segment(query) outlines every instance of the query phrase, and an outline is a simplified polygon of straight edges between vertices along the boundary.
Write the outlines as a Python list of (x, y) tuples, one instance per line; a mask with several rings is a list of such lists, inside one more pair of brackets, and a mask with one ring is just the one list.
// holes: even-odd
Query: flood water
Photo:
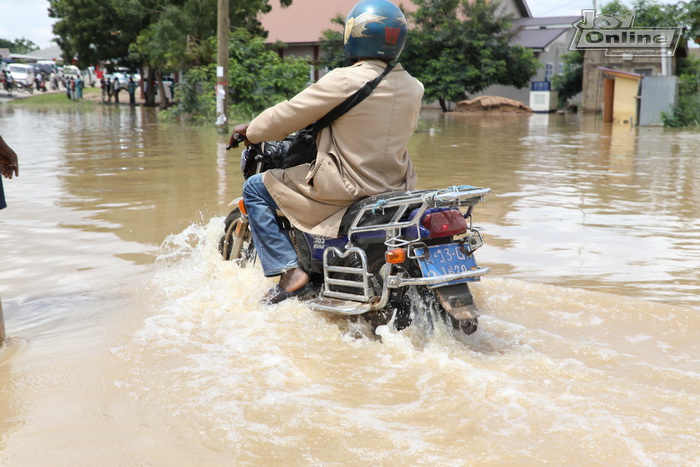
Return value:
[(482, 226), (486, 244), (476, 256), (492, 272), (472, 288), (481, 315), (479, 332), (465, 338), (439, 326), (432, 332), (416, 327), (400, 333), (380, 327), (381, 341), (369, 337), (362, 327), (315, 313), (297, 301), (263, 308), (257, 300), (271, 284), (257, 267), (242, 269), (219, 260), (217, 243), (228, 202), (240, 194), (239, 151), (225, 152), (225, 138), (212, 131), (160, 123), (151, 109), (100, 106), (85, 110), (43, 110), (0, 105), (0, 132), (20, 156), (20, 177), (4, 183), (9, 207), (0, 212), (0, 288), (8, 337), (0, 349), (0, 466), (466, 465), (514, 465), (697, 466), (700, 459), (700, 132), (604, 125), (576, 114), (489, 118), (425, 112), (410, 147), (422, 189), (464, 184), (492, 187), (492, 193), (475, 211), (475, 224)]

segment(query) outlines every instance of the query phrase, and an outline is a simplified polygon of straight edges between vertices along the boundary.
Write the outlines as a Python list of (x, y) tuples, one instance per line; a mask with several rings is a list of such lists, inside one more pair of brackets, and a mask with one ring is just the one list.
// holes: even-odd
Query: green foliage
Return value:
[(700, 126), (700, 59), (691, 56), (678, 60), (677, 73), (679, 77), (679, 89), (678, 102), (671, 112), (662, 114), (662, 119), (664, 126), (671, 127)]
[(50, 0), (49, 16), (58, 20), (52, 27), (62, 51), (64, 63), (71, 63), (76, 56), (78, 65), (82, 67), (106, 61), (116, 61), (128, 57), (128, 47), (135, 39), (147, 18), (146, 12), (138, 0), (82, 0), (78, 2), (71, 0)]
[(186, 72), (184, 78), (178, 85), (175, 92), (175, 99), (179, 101), (179, 105), (159, 114), (165, 119), (181, 119), (198, 124), (206, 124), (214, 121), (216, 112), (215, 90), (216, 76), (216, 67), (213, 63), (205, 66), (193, 67)]
[(679, 60), (678, 59), (676, 73), (679, 77), (679, 95), (684, 96), (695, 95), (700, 92), (700, 58), (690, 56)]
[(402, 56), (402, 62), (409, 72), (425, 85), (425, 101), (439, 101), (443, 109), (447, 111), (447, 102), (465, 99), (467, 95), (479, 92), (493, 84), (510, 85), (520, 88), (527, 86), (540, 65), (532, 51), (521, 46), (510, 46), (513, 35), (510, 16), (503, 16), (498, 13), (500, 2), (483, 0), (413, 0), (419, 9), (411, 16), (416, 25), (409, 33), (408, 41)]
[(13, 41), (5, 39), (0, 38), (0, 48), (6, 48), (10, 50), (10, 52), (20, 54), (25, 54), (29, 53), (38, 49), (38, 46), (33, 42), (25, 38), (20, 38)]
[[(58, 20), (54, 25), (54, 32), (58, 38), (57, 42), (63, 51), (65, 60), (69, 62), (77, 55), (79, 67), (106, 61), (134, 68), (133, 60), (138, 60), (143, 64), (152, 63), (165, 63), (166, 68), (175, 63), (182, 67), (190, 65), (202, 65), (211, 61), (209, 39), (216, 36), (217, 22), (217, 0), (50, 0), (49, 16)], [(230, 24), (235, 27), (241, 27), (261, 35), (265, 34), (257, 15), (270, 10), (270, 0), (229, 0)], [(277, 0), (283, 6), (291, 5), (291, 0)]]
[(563, 63), (563, 75), (555, 75), (552, 79), (553, 88), (558, 92), (558, 103), (560, 107), (564, 106), (569, 98), (573, 97), (582, 91), (583, 81), (583, 63), (584, 59), (583, 54), (579, 51), (571, 51), (561, 56)]
[[(309, 69), (308, 61), (301, 58), (282, 58), (276, 53), (265, 46), (263, 38), (254, 36), (242, 28), (232, 31), (229, 46), (230, 55), (229, 68), (229, 88), (232, 104), (231, 112), (243, 118), (250, 118), (267, 108), (300, 92), (308, 83)], [(192, 121), (213, 122), (215, 118), (215, 88), (216, 78), (214, 64), (192, 68), (185, 74), (185, 78), (176, 91), (176, 98), (180, 103), (178, 107), (167, 112), (170, 117), (182, 117)]]
[(338, 15), (331, 22), (340, 26), (340, 30), (334, 30), (330, 29), (323, 31), (319, 46), (321, 51), (320, 66), (330, 70), (348, 65), (348, 61), (343, 52), (343, 30), (345, 19), (342, 15)]
[(254, 36), (242, 29), (238, 29), (232, 32), (229, 47), (230, 60), (229, 65), (229, 85), (231, 89), (231, 99), (238, 112), (252, 116), (277, 103), (293, 96), (299, 92), (308, 84), (309, 76), (309, 64), (308, 59), (291, 57), (283, 59), (274, 51), (269, 49), (265, 46), (263, 38)]
[(694, 0), (687, 2), (683, 1), (665, 4), (655, 0), (635, 0), (629, 8), (619, 0), (613, 0), (601, 7), (601, 14), (618, 16), (635, 13), (634, 27), (681, 27), (685, 38), (693, 41), (700, 33), (700, 2)]
[(666, 113), (662, 113), (662, 120), (665, 127), (677, 127), (700, 126), (700, 96), (696, 95), (692, 96), (679, 96), (679, 102), (672, 110), (670, 114)]

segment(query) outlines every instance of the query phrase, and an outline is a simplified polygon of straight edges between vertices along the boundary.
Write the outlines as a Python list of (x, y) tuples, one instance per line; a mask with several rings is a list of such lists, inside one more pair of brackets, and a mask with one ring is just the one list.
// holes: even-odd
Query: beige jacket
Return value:
[[(407, 149), (409, 139), (416, 127), (423, 94), (423, 85), (398, 65), (379, 84), (367, 98), (320, 132), (317, 139), (318, 155), (315, 162), (286, 169), (267, 170), (263, 178), (264, 184), (282, 211), (295, 226), (306, 232), (329, 237), (336, 237), (342, 217), (348, 206), (365, 197), (393, 190), (415, 189), (416, 177)], [(262, 113), (251, 122), (247, 130), (247, 138), (252, 142), (279, 140), (319, 119), (366, 83), (382, 73), (385, 63), (370, 59), (345, 68), (335, 69), (291, 99), (280, 103)]]

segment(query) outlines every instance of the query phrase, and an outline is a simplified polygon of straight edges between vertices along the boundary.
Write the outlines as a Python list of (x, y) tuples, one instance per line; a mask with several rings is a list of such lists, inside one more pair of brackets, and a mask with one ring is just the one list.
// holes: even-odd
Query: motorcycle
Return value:
[[(441, 189), (388, 192), (363, 199), (349, 207), (342, 221), (338, 237), (332, 238), (309, 234), (298, 229), (283, 216), (278, 219), (295, 247), (301, 267), (310, 275), (314, 293), (302, 298), (315, 311), (353, 317), (362, 316), (375, 330), (378, 326), (392, 323), (396, 330), (406, 329), (421, 312), (430, 323), (430, 310), (454, 328), (468, 335), (477, 330), (479, 315), (468, 285), (490, 271), (488, 267), (477, 266), (474, 252), (484, 244), (480, 229), (472, 224), (472, 210), (492, 190), (465, 185)], [(224, 231), (219, 240), (219, 250), (225, 260), (237, 261), (242, 267), (256, 260), (256, 254), (243, 199), (238, 197), (232, 204), (236, 206), (224, 220)], [(241, 168), (244, 178), (279, 166), (291, 140), (291, 136), (283, 141), (250, 144), (241, 154)], [(226, 148), (236, 147), (245, 137), (238, 137), (235, 144)]]
[(20, 92), (28, 92), (33, 95), (34, 90), (33, 83), (27, 83), (23, 81), (18, 80), (14, 80), (14, 89), (15, 89)]
[(36, 78), (34, 82), (35, 86), (35, 88), (39, 91), (43, 92), (47, 92), (47, 87), (46, 89), (45, 81), (40, 79)]

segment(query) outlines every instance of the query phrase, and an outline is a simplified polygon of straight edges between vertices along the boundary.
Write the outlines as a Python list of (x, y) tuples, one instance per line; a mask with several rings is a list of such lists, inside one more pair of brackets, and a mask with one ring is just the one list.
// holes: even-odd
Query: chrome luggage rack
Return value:
[[(348, 230), (348, 238), (352, 242), (354, 234), (382, 230), (387, 232), (386, 245), (390, 248), (400, 247), (412, 242), (398, 238), (402, 229), (417, 226), (426, 210), (437, 207), (452, 207), (473, 206), (481, 202), (486, 195), (491, 192), (491, 188), (482, 188), (470, 186), (457, 186), (439, 190), (422, 190), (410, 191), (392, 198), (379, 200), (376, 204), (366, 206), (357, 213)], [(375, 219), (378, 211), (385, 213), (393, 209), (395, 211), (388, 222), (373, 225), (371, 221)], [(399, 220), (405, 215), (409, 208), (417, 209), (413, 216), (409, 219), (403, 221)]]
[[(385, 244), (389, 249), (403, 247), (421, 240), (401, 238), (401, 231), (418, 225), (423, 215), (428, 209), (438, 207), (472, 207), (480, 202), (492, 189), (468, 186), (457, 186), (439, 190), (419, 190), (407, 192), (387, 199), (381, 199), (360, 209), (353, 219), (348, 230), (349, 241), (345, 254), (334, 248), (332, 253), (337, 257), (344, 257), (348, 254), (358, 254), (360, 266), (352, 268), (327, 265), (328, 250), (324, 256), (325, 285), (320, 296), (309, 304), (316, 311), (333, 312), (348, 315), (354, 315), (384, 308), (388, 302), (390, 293), (389, 289), (412, 285), (432, 285), (451, 280), (480, 276), (488, 272), (489, 268), (481, 267), (473, 271), (439, 277), (421, 278), (407, 278), (392, 274), (392, 267), (384, 268), (382, 272), (383, 285), (381, 297), (371, 297), (369, 283), (371, 275), (367, 269), (367, 259), (362, 249), (357, 248), (352, 244), (353, 236), (360, 233), (378, 231), (386, 231)], [(390, 218), (376, 224), (379, 212), (385, 216), (389, 212)], [(345, 280), (338, 280), (331, 277), (335, 273), (345, 273)], [(409, 210), (416, 210), (409, 219), (401, 220)], [(344, 286), (344, 291), (337, 290), (337, 286)], [(347, 289), (356, 289), (355, 294)], [(347, 276), (355, 276), (355, 281)]]

